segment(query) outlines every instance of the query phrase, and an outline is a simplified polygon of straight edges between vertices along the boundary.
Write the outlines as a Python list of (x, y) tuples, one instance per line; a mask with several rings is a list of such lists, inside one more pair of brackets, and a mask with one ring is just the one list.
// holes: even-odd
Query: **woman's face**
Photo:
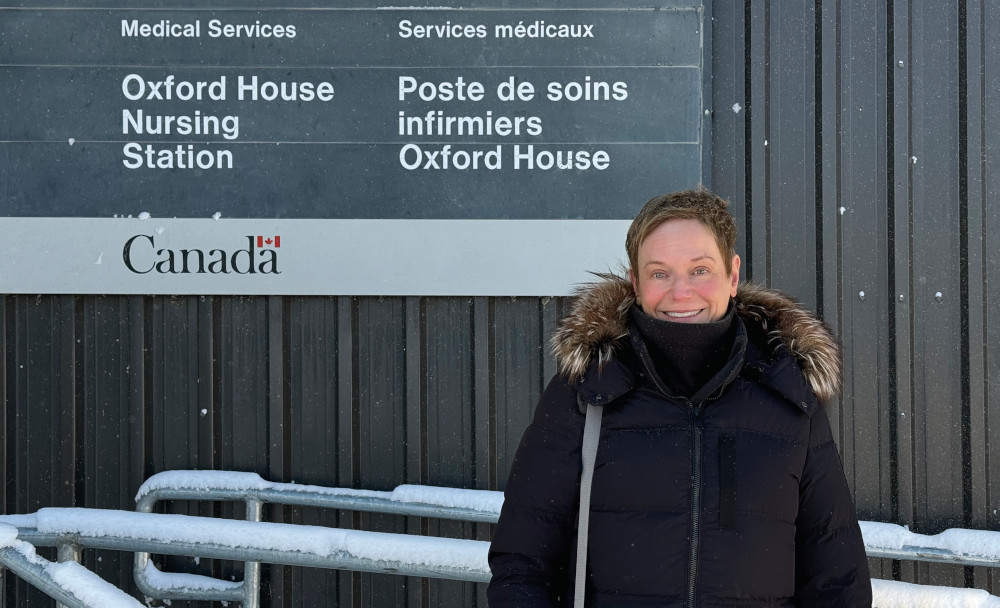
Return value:
[(637, 302), (646, 314), (657, 319), (687, 323), (706, 323), (720, 319), (725, 315), (730, 298), (735, 296), (739, 280), (740, 259), (738, 255), (733, 256), (731, 271), (727, 273), (725, 262), (712, 232), (701, 221), (690, 219), (679, 219), (666, 221), (652, 231), (640, 245), (638, 252), (638, 268), (630, 270), (630, 277), (636, 294)]

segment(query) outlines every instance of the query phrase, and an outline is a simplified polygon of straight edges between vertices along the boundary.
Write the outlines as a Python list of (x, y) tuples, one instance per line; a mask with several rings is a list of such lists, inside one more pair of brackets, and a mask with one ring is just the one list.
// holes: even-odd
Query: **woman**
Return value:
[[(552, 340), (561, 373), (550, 382), (516, 453), (490, 552), (493, 577), (487, 592), (491, 607), (574, 606), (575, 589), (585, 589), (586, 606), (871, 607), (871, 588), (862, 539), (840, 459), (821, 403), (837, 393), (840, 381), (839, 347), (825, 325), (780, 292), (739, 284), (740, 257), (735, 254), (736, 225), (723, 200), (700, 188), (650, 199), (634, 220), (626, 238), (630, 278), (608, 275), (581, 290), (573, 308)], [(595, 462), (580, 494), (585, 420), (588, 409), (601, 414)], [(585, 580), (577, 581), (577, 545), (586, 540)], [(576, 534), (581, 514), (589, 533), (581, 539)]]

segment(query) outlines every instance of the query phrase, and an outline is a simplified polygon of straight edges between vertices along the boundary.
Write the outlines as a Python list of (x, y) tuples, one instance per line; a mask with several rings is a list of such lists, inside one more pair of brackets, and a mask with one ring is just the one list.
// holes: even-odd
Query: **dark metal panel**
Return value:
[[(427, 372), (426, 345), (427, 329), (424, 298), (418, 297), (405, 298), (405, 326), (406, 392), (405, 396), (406, 412), (406, 483), (426, 484), (428, 467), (427, 442), (427, 384), (425, 380)], [(412, 578), (407, 580), (407, 606), (413, 608), (429, 605), (431, 581), (424, 579)], [(426, 535), (429, 531), (429, 523), (419, 518), (405, 518), (406, 533)]]
[[(558, 323), (569, 311), (570, 298), (566, 297), (558, 298), (541, 298), (541, 333), (538, 339), (542, 357), (542, 371), (541, 375), (542, 385), (557, 373), (557, 364), (551, 346), (550, 339), (558, 327)], [(530, 336), (524, 338), (530, 342)]]
[[(337, 456), (337, 487), (359, 487), (360, 481), (360, 452), (359, 439), (360, 431), (358, 395), (359, 391), (359, 354), (358, 341), (359, 298), (337, 297), (337, 401), (338, 409)], [(361, 573), (338, 572), (338, 597), (340, 606), (355, 606), (355, 600), (360, 601)], [(340, 528), (360, 527), (360, 514), (340, 514), (338, 522)]]
[(817, 267), (816, 232), (817, 220), (815, 102), (816, 8), (811, 2), (777, 4), (770, 11), (769, 36), (768, 103), (767, 152), (770, 187), (767, 192), (769, 212), (767, 229), (770, 235), (767, 251), (770, 269), (768, 283), (793, 295), (814, 311), (816, 307)]
[(506, 486), (508, 471), (523, 432), (529, 423), (542, 392), (543, 386), (549, 379), (542, 378), (543, 352), (538, 299), (532, 298), (495, 298), (494, 303), (494, 320), (496, 368), (496, 382), (494, 389), (496, 395), (498, 484), (500, 490)]
[[(133, 389), (132, 355), (133, 333), (142, 334), (142, 318), (132, 319), (129, 298), (120, 296), (98, 296), (78, 299), (80, 331), (77, 343), (79, 379), (77, 398), (83, 419), (81, 445), (82, 461), (77, 482), (78, 495), (83, 497), (81, 505), (92, 508), (120, 509), (132, 502), (143, 476), (141, 462), (132, 456), (137, 451), (141, 454), (142, 445), (133, 445), (131, 396)], [(105, 578), (118, 584), (130, 584), (132, 562), (131, 555), (107, 550), (97, 555), (92, 551), (85, 554), (87, 566)], [(141, 363), (135, 371), (141, 376)]]
[[(7, 377), (14, 382), (13, 401), (7, 404), (8, 427), (15, 433), (9, 440), (8, 466), (14, 471), (14, 479), (8, 479), (8, 513), (29, 513), (48, 506), (75, 506), (76, 452), (77, 434), (74, 403), (75, 377), (75, 321), (73, 296), (19, 296), (14, 299), (15, 326), (13, 334), (14, 349), (9, 364), (14, 372)], [(12, 605), (45, 605), (46, 596), (18, 579), (10, 594)], [(54, 552), (46, 557), (54, 559)]]
[[(406, 336), (404, 299), (400, 298), (367, 298), (359, 298), (357, 355), (358, 375), (358, 437), (359, 441), (358, 488), (390, 490), (406, 477), (406, 454), (405, 354), (402, 348)], [(361, 588), (365, 601), (377, 606), (405, 605), (409, 580), (385, 575), (362, 574)], [(403, 517), (363, 514), (360, 519), (365, 530), (405, 533)]]
[[(287, 383), (286, 351), (284, 337), (286, 333), (284, 304), (285, 298), (271, 295), (267, 299), (267, 337), (266, 341), (267, 355), (267, 405), (266, 409), (267, 445), (258, 447), (267, 463), (266, 477), (275, 480), (285, 480), (289, 478), (291, 445), (289, 439), (291, 413), (286, 404)], [(290, 597), (292, 592), (286, 588), (284, 573), (288, 567), (266, 565), (261, 572), (262, 580), (268, 580), (268, 594), (280, 598)], [(276, 521), (280, 521), (280, 512)]]
[[(912, 323), (913, 279), (910, 266), (911, 237), (910, 172), (910, 86), (910, 8), (907, 2), (895, 2), (892, 6), (893, 12), (888, 17), (892, 26), (892, 56), (886, 59), (891, 62), (888, 74), (892, 79), (888, 108), (892, 113), (891, 131), (887, 143), (892, 151), (888, 166), (892, 171), (891, 197), (892, 211), (889, 220), (893, 238), (890, 253), (893, 257), (890, 275), (894, 305), (892, 323), (889, 328), (894, 342), (892, 369), (895, 374), (895, 384), (889, 387), (896, 402), (896, 463), (897, 479), (895, 523), (908, 526), (913, 526), (916, 468), (913, 461), (914, 438), (913, 433), (913, 342)], [(914, 580), (914, 566), (904, 563), (903, 570), (907, 576), (906, 580)]]
[(74, 322), (74, 300), (73, 296), (37, 297), (24, 296), (16, 299), (17, 323), (14, 360), (16, 389), (14, 404), (17, 429), (14, 445), (13, 465), (16, 472), (14, 510), (18, 513), (32, 512), (44, 506), (74, 506), (76, 422), (74, 418), (75, 363)]
[[(917, 532), (930, 532), (963, 525), (963, 437), (961, 369), (962, 339), (960, 289), (959, 185), (958, 98), (958, 17), (957, 2), (925, 3), (911, 5), (911, 138), (913, 311), (915, 460), (919, 467), (916, 475), (915, 526)], [(933, 569), (922, 566), (917, 570), (933, 572), (924, 581), (952, 585), (965, 582), (959, 569)]]
[[(267, 477), (269, 472), (268, 459), (269, 435), (268, 431), (269, 375), (268, 359), (272, 352), (268, 347), (268, 326), (270, 319), (267, 297), (234, 297), (223, 300), (220, 307), (217, 378), (214, 383), (218, 392), (217, 409), (219, 413), (217, 437), (221, 438), (221, 450), (216, 459), (220, 467), (226, 470), (253, 471)], [(193, 414), (206, 417), (197, 411)]]
[(770, 0), (749, 3), (750, 24), (747, 29), (750, 33), (746, 54), (749, 64), (750, 89), (745, 110), (745, 119), (749, 124), (747, 131), (749, 141), (745, 142), (745, 153), (749, 159), (746, 169), (749, 176), (745, 202), (746, 208), (746, 227), (745, 236), (747, 241), (743, 275), (746, 279), (764, 285), (770, 285), (770, 226), (769, 222), (770, 172), (769, 146), (765, 145), (770, 136), (770, 73), (770, 21), (771, 4)]
[[(890, 134), (887, 143), (891, 152), (888, 167), (892, 170), (890, 227), (892, 231), (892, 249), (893, 261), (890, 271), (894, 307), (892, 313), (893, 360), (891, 370), (896, 378), (888, 398), (895, 399), (896, 448), (896, 510), (893, 521), (902, 525), (914, 526), (916, 470), (914, 458), (914, 388), (912, 306), (914, 292), (911, 269), (911, 194), (910, 89), (911, 68), (909, 3), (895, 2), (891, 16), (893, 56), (887, 59), (892, 62), (888, 75), (892, 80), (888, 109), (892, 114)], [(900, 565), (902, 580), (916, 581), (916, 565), (908, 562)]]
[[(822, 263), (819, 280), (822, 292), (818, 310), (835, 335), (841, 336), (841, 318), (842, 310), (840, 305), (841, 273), (841, 216), (839, 212), (841, 195), (840, 122), (840, 91), (839, 86), (841, 77), (840, 38), (840, 2), (822, 2), (819, 18), (821, 46), (819, 53), (820, 68), (819, 83), (820, 90), (816, 100), (818, 117), (820, 121), (820, 145), (817, 149), (821, 186), (817, 194), (822, 197), (821, 222), (821, 253)], [(833, 433), (839, 445), (843, 445), (841, 422), (845, 392), (826, 404)]]
[[(1000, 298), (1000, 260), (996, 254), (1000, 249), (1000, 206), (996, 203), (1000, 190), (1000, 174), (997, 170), (1000, 146), (1000, 126), (994, 118), (1000, 114), (1000, 102), (996, 93), (1000, 88), (1000, 13), (993, 2), (969, 7), (969, 103), (969, 258), (970, 360), (977, 368), (970, 374), (971, 390), (970, 401), (973, 424), (980, 426), (973, 435), (973, 525), (978, 528), (997, 530), (1000, 525), (998, 510), (1000, 503), (1000, 324), (990, 304)], [(987, 578), (977, 571), (977, 586), (985, 579), (992, 593), (1000, 594), (1000, 576), (990, 570)]]
[(747, 221), (745, 204), (746, 196), (746, 107), (748, 103), (746, 96), (746, 41), (744, 35), (745, 5), (739, 2), (716, 2), (713, 7), (712, 102), (712, 188), (714, 192), (730, 201), (730, 210), (736, 218), (738, 233), (737, 251), (745, 258)]
[(889, 365), (888, 348), (888, 311), (892, 297), (887, 291), (889, 262), (887, 224), (885, 73), (870, 66), (885, 64), (885, 12), (861, 0), (841, 4), (840, 45), (842, 93), (839, 102), (841, 160), (839, 213), (841, 244), (841, 328), (845, 359), (845, 396), (841, 419), (842, 454), (848, 478), (854, 488), (860, 517), (884, 521), (891, 518), (892, 488), (889, 463), (892, 459), (892, 416), (888, 394)]
[[(202, 400), (204, 394), (199, 390), (201, 376), (206, 373), (199, 332), (197, 297), (153, 297), (146, 301), (150, 307), (147, 330), (147, 370), (149, 386), (147, 396), (147, 406), (152, 425), (151, 456), (154, 472), (176, 469), (211, 468), (211, 454), (202, 454), (198, 431), (200, 409), (210, 409), (213, 404)], [(203, 330), (211, 333), (213, 329), (209, 326)], [(211, 376), (204, 380), (211, 386)]]
[(474, 379), (475, 452), (476, 456), (475, 485), (477, 489), (495, 489), (497, 485), (496, 433), (497, 425), (495, 396), (492, 388), (495, 377), (495, 349), (492, 314), (492, 298), (476, 297), (473, 301), (473, 316), (472, 323), (473, 339)]
[[(476, 470), (475, 485), (477, 489), (498, 489), (497, 435), (498, 422), (496, 415), (496, 404), (493, 386), (495, 379), (495, 346), (492, 317), (492, 298), (478, 297), (473, 299), (473, 322), (474, 392), (475, 438)], [(475, 536), (476, 540), (491, 541), (496, 526), (481, 524), (475, 526)], [(485, 592), (485, 585), (477, 585), (478, 589), (475, 605), (485, 607), (487, 603)]]
[(473, 410), (470, 406), (473, 400), (473, 378), (472, 309), (471, 300), (463, 298), (425, 298), (426, 337), (427, 429), (427, 484), (471, 488), (475, 470), (474, 457)]
[[(475, 474), (475, 442), (473, 412), (473, 315), (472, 300), (467, 298), (423, 298), (426, 335), (426, 441), (427, 485), (472, 488)], [(428, 606), (475, 606), (477, 584), (454, 581), (428, 580)], [(428, 528), (430, 535), (463, 538), (473, 538), (474, 525), (442, 520), (432, 520)]]
[[(5, 513), (11, 513), (15, 494), (11, 491), (17, 476), (9, 466), (14, 462), (12, 451), (13, 444), (12, 440), (16, 427), (16, 419), (11, 416), (11, 404), (15, 402), (14, 383), (15, 372), (11, 368), (16, 360), (16, 353), (13, 349), (15, 344), (13, 336), (17, 333), (16, 316), (16, 296), (2, 296), (0, 300), (0, 337), (4, 343), (0, 352), (0, 392), (3, 396), (5, 406), (0, 419), (0, 473), (4, 482), (0, 486), (0, 503)], [(0, 582), (0, 601), (2, 598), (7, 580)]]
[[(338, 368), (337, 351), (338, 308), (336, 298), (310, 298), (294, 297), (287, 300), (283, 314), (285, 330), (283, 347), (288, 371), (286, 399), (283, 409), (288, 412), (288, 481), (311, 485), (338, 486), (338, 411), (341, 404), (338, 399)], [(272, 602), (271, 606), (336, 606), (339, 577), (338, 572), (321, 569), (287, 568), (272, 567), (271, 596), (281, 600)], [(338, 513), (329, 510), (304, 508), (298, 509), (286, 508), (284, 520), (289, 522), (331, 527), (338, 527)]]
[[(820, 186), (816, 194), (822, 202), (819, 218), (821, 223), (819, 248), (823, 266), (819, 268), (822, 297), (818, 302), (818, 309), (835, 334), (840, 334), (840, 232), (841, 166), (839, 138), (840, 128), (840, 92), (839, 85), (841, 80), (840, 33), (840, 2), (822, 2), (820, 13), (817, 17), (819, 22), (818, 79), (819, 90), (816, 99), (819, 136), (820, 140), (817, 148)], [(839, 408), (839, 403), (830, 405)]]

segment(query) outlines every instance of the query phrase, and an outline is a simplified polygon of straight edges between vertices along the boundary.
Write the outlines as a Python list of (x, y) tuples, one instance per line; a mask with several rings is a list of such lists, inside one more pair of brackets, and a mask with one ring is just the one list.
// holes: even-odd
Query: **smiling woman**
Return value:
[(549, 384), (515, 455), (490, 553), (492, 577), (488, 592), (491, 607), (646, 606), (812, 607), (870, 608), (871, 588), (863, 543), (849, 490), (822, 403), (840, 390), (839, 346), (823, 323), (781, 292), (739, 284), (740, 259), (735, 253), (736, 227), (725, 202), (702, 188), (652, 198), (634, 219), (626, 239), (630, 279), (609, 275), (583, 289), (552, 340), (560, 372)]

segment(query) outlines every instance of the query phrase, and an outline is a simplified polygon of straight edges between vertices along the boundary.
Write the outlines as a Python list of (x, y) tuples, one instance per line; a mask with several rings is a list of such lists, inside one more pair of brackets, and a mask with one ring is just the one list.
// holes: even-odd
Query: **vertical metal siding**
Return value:
[[(786, 290), (821, 313), (845, 344), (845, 391), (829, 410), (861, 517), (909, 524), (914, 531), (932, 533), (951, 526), (997, 528), (1000, 456), (1000, 326), (989, 314), (1000, 284), (998, 182), (1000, 59), (1000, 15), (990, 2), (818, 0), (806, 3), (747, 0), (713, 5), (712, 186), (731, 201), (740, 228), (745, 277)], [(4, 346), (0, 374), (6, 409), (0, 423), (4, 511), (29, 512), (45, 506), (130, 507), (141, 480), (159, 470), (183, 468), (249, 470), (279, 481), (384, 489), (407, 483), (502, 489), (522, 431), (555, 367), (546, 342), (569, 303), (566, 298), (14, 296), (0, 298)], [(275, 567), (265, 572), (270, 606), (485, 606), (484, 585)], [(282, 521), (489, 539), (491, 526), (276, 507), (273, 515)], [(878, 576), (952, 585), (970, 582), (998, 593), (1000, 585), (988, 570), (872, 561)], [(117, 584), (130, 587), (129, 560), (112, 552), (88, 552), (86, 564)], [(7, 581), (8, 606), (46, 605), (39, 595), (22, 584)], [(235, 565), (179, 560), (167, 563), (225, 576), (240, 574)], [(175, 504), (172, 510), (240, 517), (226, 506)]]
[[(844, 342), (845, 350), (845, 392), (839, 403), (829, 404), (845, 465), (862, 517), (901, 522), (928, 534), (953, 526), (996, 527), (990, 415), (995, 408), (997, 333), (988, 313), (998, 263), (989, 256), (995, 250), (996, 190), (989, 170), (997, 133), (989, 114), (999, 85), (991, 59), (997, 55), (994, 8), (983, 2), (890, 2), (873, 4), (851, 0), (816, 1), (812, 6), (757, 0), (715, 10), (714, 187), (745, 212), (747, 276), (789, 291), (819, 309)], [(965, 572), (960, 568), (873, 563), (880, 575), (941, 584), (973, 583), (993, 588), (985, 572)], [(745, 70), (726, 40), (744, 38)], [(744, 114), (727, 112), (742, 87)], [(807, 50), (814, 33), (815, 52)]]
[[(971, 519), (974, 526), (996, 530), (1000, 524), (998, 486), (995, 482), (1000, 450), (1000, 349), (1000, 327), (989, 305), (1000, 297), (1000, 261), (995, 253), (1000, 250), (1000, 209), (995, 198), (1000, 189), (996, 168), (999, 131), (995, 118), (1000, 110), (997, 92), (1000, 88), (1000, 16), (995, 4), (982, 2), (967, 4), (967, 88), (968, 230), (969, 390), (971, 465)], [(1000, 589), (996, 574), (976, 569), (976, 583), (989, 580), (991, 589)]]

